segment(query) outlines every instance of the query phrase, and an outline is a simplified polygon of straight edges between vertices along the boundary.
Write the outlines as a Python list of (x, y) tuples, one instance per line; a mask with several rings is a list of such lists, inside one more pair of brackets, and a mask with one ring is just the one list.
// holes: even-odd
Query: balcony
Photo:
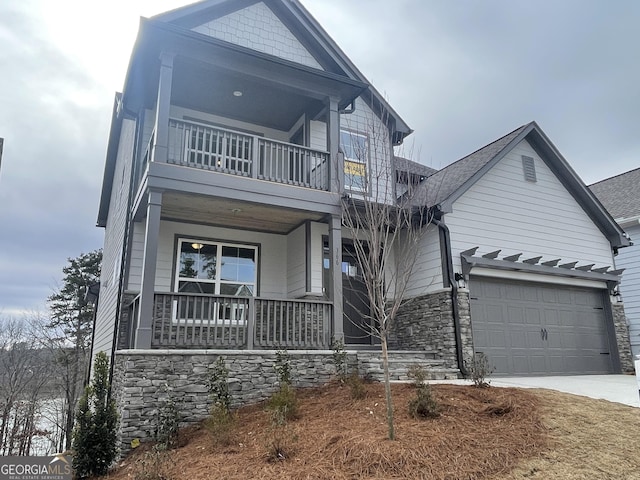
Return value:
[[(295, 349), (330, 349), (332, 302), (322, 301), (279, 299), (217, 295), (174, 293), (155, 293), (154, 298), (154, 312), (152, 322), (152, 348), (173, 349), (274, 349), (278, 348)], [(130, 304), (129, 318), (137, 319), (140, 296)], [(135, 332), (136, 325), (130, 325), (130, 332)]]
[[(234, 175), (323, 191), (329, 191), (329, 153), (293, 144), (269, 139), (259, 136), (193, 122), (171, 119), (169, 123), (169, 130), (167, 163), (199, 169)], [(153, 133), (143, 157), (143, 168), (149, 160), (154, 138)]]

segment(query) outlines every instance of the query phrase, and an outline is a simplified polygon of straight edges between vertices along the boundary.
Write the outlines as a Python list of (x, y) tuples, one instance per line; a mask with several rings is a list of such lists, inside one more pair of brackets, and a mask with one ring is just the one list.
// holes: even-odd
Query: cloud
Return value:
[[(587, 184), (636, 167), (640, 161), (640, 94), (640, 65), (638, 61), (640, 2), (627, 0), (606, 3), (598, 0), (540, 0), (535, 2), (419, 0), (301, 0), (306, 7), (415, 131), (406, 142), (420, 153), (421, 162), (439, 169), (531, 120), (537, 121)], [(103, 231), (95, 227), (113, 95), (122, 86), (140, 15), (148, 16), (191, 2), (184, 0), (89, 2), (77, 0), (10, 0), (0, 2), (0, 134), (6, 141), (0, 176), (0, 311), (18, 311), (39, 308), (59, 280), (67, 258), (101, 247)]]

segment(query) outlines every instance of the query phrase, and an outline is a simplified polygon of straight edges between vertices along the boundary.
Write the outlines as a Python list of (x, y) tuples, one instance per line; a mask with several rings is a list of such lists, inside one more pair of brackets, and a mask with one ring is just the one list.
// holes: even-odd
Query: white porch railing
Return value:
[(156, 293), (154, 305), (152, 348), (204, 348), (263, 349), (279, 348), (298, 349), (329, 349), (331, 331), (332, 303), (324, 301), (292, 300), (275, 300), (259, 298), (201, 294), (171, 293), (162, 294)]
[(168, 162), (181, 165), (276, 182), (321, 190), (328, 190), (329, 154), (324, 152), (297, 145), (226, 129), (193, 122), (171, 119), (169, 123), (169, 139)]

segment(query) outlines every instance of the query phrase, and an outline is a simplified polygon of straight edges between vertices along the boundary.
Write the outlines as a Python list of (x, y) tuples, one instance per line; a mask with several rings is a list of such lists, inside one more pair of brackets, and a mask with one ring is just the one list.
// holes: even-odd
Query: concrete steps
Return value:
[[(459, 369), (446, 366), (443, 361), (434, 358), (435, 353), (427, 351), (389, 351), (389, 368), (391, 381), (410, 381), (408, 374), (409, 369), (414, 365), (422, 366), (426, 372), (428, 380), (444, 380), (461, 378)], [(383, 363), (380, 351), (357, 351), (354, 352), (358, 359), (359, 373), (377, 380), (383, 380)]]

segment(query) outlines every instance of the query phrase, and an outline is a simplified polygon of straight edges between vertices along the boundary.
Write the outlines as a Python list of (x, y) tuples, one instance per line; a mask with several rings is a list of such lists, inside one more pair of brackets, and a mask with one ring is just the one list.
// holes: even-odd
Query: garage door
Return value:
[(497, 374), (520, 374), (525, 375), (548, 374), (601, 374), (613, 372), (612, 356), (603, 301), (604, 295), (601, 290), (501, 280), (471, 276), (470, 283), (472, 328), (475, 350), (487, 355)]

